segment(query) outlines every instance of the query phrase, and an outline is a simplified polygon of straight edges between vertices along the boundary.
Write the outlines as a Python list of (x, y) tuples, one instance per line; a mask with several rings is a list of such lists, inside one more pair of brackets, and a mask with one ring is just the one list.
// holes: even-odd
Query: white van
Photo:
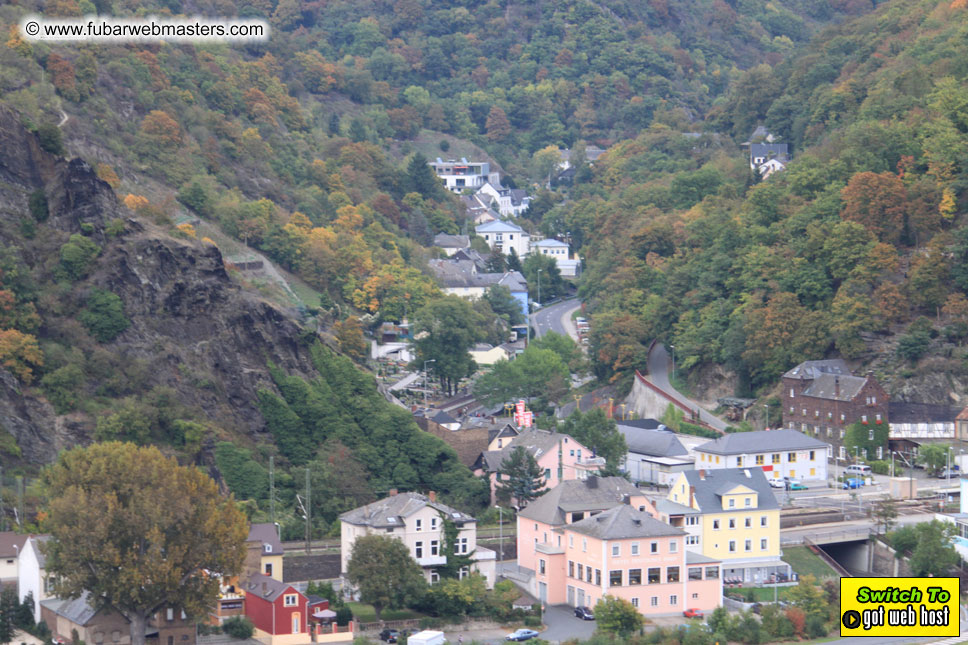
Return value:
[(870, 477), (872, 473), (870, 466), (866, 465), (858, 464), (847, 466), (845, 471), (847, 475), (858, 475), (866, 477)]

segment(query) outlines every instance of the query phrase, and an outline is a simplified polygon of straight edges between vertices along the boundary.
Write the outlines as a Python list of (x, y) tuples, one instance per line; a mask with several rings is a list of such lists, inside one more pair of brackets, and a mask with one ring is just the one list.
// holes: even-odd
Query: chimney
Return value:
[(268, 595), (267, 588), (267, 583), (266, 581), (262, 581), (262, 594), (264, 595)]
[(702, 469), (698, 471), (699, 473), (700, 480), (704, 481), (705, 480), (706, 472), (704, 469)]
[(623, 494), (622, 497), (622, 503), (626, 505), (630, 505), (631, 503), (629, 494)]
[(394, 488), (391, 488), (389, 491), (389, 496), (392, 497), (397, 495), (398, 493), (398, 489)]
[(428, 498), (430, 502), (436, 502), (437, 500), (437, 496), (435, 491), (429, 491), (428, 494)]
[(874, 375), (873, 370), (868, 369), (866, 373), (867, 378), (869, 379), (873, 378)]
[(834, 391), (834, 397), (839, 399), (840, 395), (840, 387), (839, 376), (835, 376)]
[(695, 487), (690, 485), (689, 490), (689, 506), (692, 507), (694, 503), (695, 493)]

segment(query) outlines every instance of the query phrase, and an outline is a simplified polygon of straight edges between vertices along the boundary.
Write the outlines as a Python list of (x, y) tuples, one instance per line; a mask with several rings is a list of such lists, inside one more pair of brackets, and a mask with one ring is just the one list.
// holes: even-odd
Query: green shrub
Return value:
[(101, 342), (111, 341), (128, 328), (130, 322), (125, 315), (122, 301), (115, 293), (101, 289), (92, 289), (87, 301), (87, 307), (79, 315), (79, 320), (88, 330), (94, 338)]
[(872, 461), (868, 464), (871, 468), (874, 474), (885, 475), (890, 474), (890, 462), (881, 460), (879, 461)]
[(254, 626), (250, 620), (244, 616), (234, 616), (225, 620), (222, 625), (222, 631), (236, 639), (245, 640), (251, 638), (254, 632)]
[(100, 247), (92, 240), (79, 234), (73, 234), (67, 243), (60, 248), (60, 264), (67, 277), (76, 281), (86, 276), (91, 269), (94, 260), (100, 252)]
[(813, 615), (807, 618), (806, 627), (807, 636), (812, 639), (816, 639), (826, 636), (828, 632), (826, 624), (820, 616)]
[[(250, 451), (236, 446), (229, 442), (221, 442), (216, 445), (215, 452), (215, 460), (218, 468), (230, 490), (238, 499), (262, 499), (266, 496), (268, 489), (268, 474), (265, 468), (252, 459)], [(334, 598), (327, 598), (332, 602)]]
[(336, 609), (336, 618), (335, 618), (337, 625), (342, 626), (348, 625), (353, 617), (352, 611), (347, 605), (342, 605)]
[(535, 628), (541, 626), (542, 622), (541, 617), (533, 615), (526, 615), (523, 620), (525, 627)]
[(57, 155), (64, 155), (64, 150), (62, 136), (61, 132), (57, 125), (52, 123), (45, 123), (38, 126), (36, 133), (38, 137), (41, 148), (49, 153)]
[(95, 228), (93, 224), (89, 222), (84, 222), (80, 224), (80, 228), (82, 235), (89, 236), (95, 232)]
[(58, 414), (64, 414), (71, 411), (76, 407), (85, 379), (84, 373), (78, 365), (71, 363), (46, 374), (41, 380), (41, 384), (44, 390), (46, 397)]
[(450, 148), (450, 143), (447, 139), (444, 139), (440, 140), (439, 145), (440, 150), (445, 152), (449, 150)]
[(29, 198), (28, 203), (29, 210), (33, 218), (38, 222), (43, 222), (47, 220), (49, 216), (49, 207), (45, 192), (42, 190), (37, 190), (32, 192)]

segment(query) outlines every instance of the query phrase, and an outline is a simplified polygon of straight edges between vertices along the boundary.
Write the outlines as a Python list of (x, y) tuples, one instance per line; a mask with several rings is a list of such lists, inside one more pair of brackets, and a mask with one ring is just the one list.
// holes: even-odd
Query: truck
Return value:
[(440, 631), (424, 630), (410, 635), (407, 640), (408, 645), (444, 645), (446, 642), (444, 633)]

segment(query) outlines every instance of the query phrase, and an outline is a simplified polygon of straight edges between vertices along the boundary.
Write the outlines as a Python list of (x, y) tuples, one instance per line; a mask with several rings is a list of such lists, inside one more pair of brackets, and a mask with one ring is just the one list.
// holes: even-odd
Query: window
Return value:
[(437, 530), (437, 522), (438, 518), (436, 517), (432, 517), (431, 520), (431, 530)]
[(752, 518), (750, 517), (746, 517), (745, 520), (744, 524), (745, 528), (751, 528), (752, 526)]
[(296, 634), (300, 633), (301, 629), (301, 614), (298, 612), (296, 612), (291, 615), (292, 623), (292, 633)]
[(795, 410), (793, 406), (790, 406), (789, 411), (791, 415), (794, 414)]
[(568, 563), (568, 577), (573, 578), (574, 576), (574, 562), (569, 560)]
[(866, 423), (867, 421), (867, 415), (862, 415), (861, 418), (862, 423)]
[(700, 540), (699, 536), (695, 535), (686, 535), (686, 545), (698, 545)]
[(635, 556), (639, 555), (639, 544), (637, 543), (632, 543), (630, 547), (631, 555)]
[(731, 529), (735, 529), (736, 527), (736, 522), (735, 518), (730, 518), (729, 521), (729, 528)]
[(819, 409), (815, 410), (815, 418), (819, 418)]
[(584, 568), (583, 566), (580, 562), (577, 566), (577, 579), (582, 580), (580, 579), (583, 579)]
[(648, 569), (647, 574), (647, 578), (648, 584), (660, 584), (661, 570), (659, 567), (653, 567)]
[(264, 552), (267, 553), (272, 553), (272, 545), (265, 542), (264, 547)]
[(466, 567), (461, 567), (458, 572), (459, 581), (460, 580), (462, 580), (470, 575), (470, 571), (468, 566), (464, 566)]
[(842, 427), (839, 432), (840, 437), (839, 438), (843, 439), (845, 434), (845, 431)]
[(620, 545), (616, 544), (612, 545), (611, 554), (614, 558), (620, 556)]
[(463, 537), (459, 539), (459, 553), (464, 554), (468, 553), (468, 537)]
[(802, 416), (806, 417), (807, 415), (807, 411), (804, 407), (802, 410)]
[(742, 467), (743, 465), (743, 458), (742, 456), (738, 456), (736, 462), (736, 466), (738, 467)]
[(673, 606), (677, 605), (677, 595), (670, 595), (670, 605), (674, 605)]
[(610, 570), (609, 573), (609, 586), (622, 586), (622, 570)]
[(719, 579), (719, 566), (708, 566), (705, 570), (705, 575), (707, 580), (714, 579)]
[(744, 550), (749, 553), (752, 549), (752, 540), (748, 539), (746, 539), (744, 543)]
[(719, 530), (720, 528), (720, 520), (714, 518), (712, 526), (713, 530)]
[(174, 619), (174, 612), (173, 608), (167, 608), (166, 613), (166, 620), (171, 623)]
[(698, 516), (690, 515), (685, 518), (685, 522), (687, 526), (694, 526), (698, 525), (699, 521)]
[(768, 523), (767, 516), (761, 516), (760, 522), (760, 526), (763, 527), (767, 527)]
[(642, 569), (629, 569), (628, 576), (628, 584), (631, 586), (637, 585), (641, 585), (642, 581)]
[(764, 465), (764, 455), (760, 454), (755, 456), (755, 464), (758, 465)]
[(546, 468), (544, 472), (544, 476), (546, 480), (550, 480), (551, 478), (551, 470), (550, 468)]
[(744, 500), (744, 506), (748, 508), (751, 507), (752, 503), (752, 499), (749, 497), (745, 497)]
[(790, 395), (789, 393), (790, 398), (795, 398), (795, 395), (794, 388), (791, 388), (790, 391)]
[(639, 606), (639, 600), (637, 597), (633, 597), (632, 599), (631, 597), (631, 603), (633, 607), (638, 608)]
[(689, 567), (688, 570), (688, 580), (702, 580), (702, 567)]
[(546, 563), (544, 559), (539, 559), (539, 573), (541, 574), (545, 574), (546, 572)]
[(653, 608), (654, 607), (658, 606), (658, 598), (657, 596), (653, 596), (650, 600), (650, 604)]
[(768, 539), (766, 538), (761, 538), (760, 543), (760, 549), (763, 550), (768, 550)]
[(731, 552), (731, 553), (736, 551), (736, 542), (734, 541), (729, 541), (728, 548), (729, 552)]
[(265, 572), (264, 570), (265, 575), (271, 577), (272, 575), (272, 563), (265, 563)]
[(422, 519), (416, 519), (415, 522), (415, 531), (420, 532), (418, 531), (422, 531)]
[(591, 567), (586, 567), (586, 582), (591, 583), (592, 581), (592, 575), (593, 571)]
[(680, 567), (676, 566), (667, 567), (666, 581), (670, 583), (679, 582), (679, 568)]
[(771, 457), (771, 463), (774, 464), (779, 464), (780, 462), (780, 454), (778, 453), (773, 453)]
[(845, 459), (845, 457), (846, 451), (844, 446), (840, 446), (839, 449), (839, 458), (841, 459)]
[(876, 414), (875, 417), (875, 421), (879, 422), (882, 420), (880, 414)]
[(670, 541), (669, 544), (669, 553), (677, 553), (677, 547), (678, 543), (674, 541)]
[(432, 540), (430, 543), (430, 556), (439, 556), (439, 540)]
[(832, 412), (828, 411), (827, 414), (827, 418), (828, 420), (832, 420), (833, 414)]
[(587, 551), (587, 540), (588, 539), (584, 538), (582, 540), (582, 551), (585, 552)]
[(791, 453), (788, 453), (788, 462), (791, 463), (796, 463), (797, 453), (793, 452), (789, 452)]
[(432, 570), (430, 574), (430, 582), (431, 584), (435, 584), (440, 581), (439, 580), (439, 574), (436, 570)]
[(573, 457), (575, 456), (575, 453), (574, 449), (571, 449), (569, 453), (569, 455)]
[(292, 607), (297, 606), (298, 602), (298, 596), (295, 594), (286, 594), (284, 597), (284, 607)]
[(659, 553), (658, 542), (652, 542), (650, 544), (650, 552), (653, 554)]
[(734, 498), (730, 498), (728, 501), (728, 507), (730, 508), (734, 508), (735, 506), (735, 500)]
[(878, 446), (877, 451), (877, 456), (878, 460), (882, 460), (883, 458), (883, 448), (882, 446)]
[(415, 544), (415, 558), (420, 559), (423, 557), (423, 542), (418, 540)]
[(845, 421), (845, 415), (846, 414), (842, 413), (840, 415), (840, 421), (843, 422)]

